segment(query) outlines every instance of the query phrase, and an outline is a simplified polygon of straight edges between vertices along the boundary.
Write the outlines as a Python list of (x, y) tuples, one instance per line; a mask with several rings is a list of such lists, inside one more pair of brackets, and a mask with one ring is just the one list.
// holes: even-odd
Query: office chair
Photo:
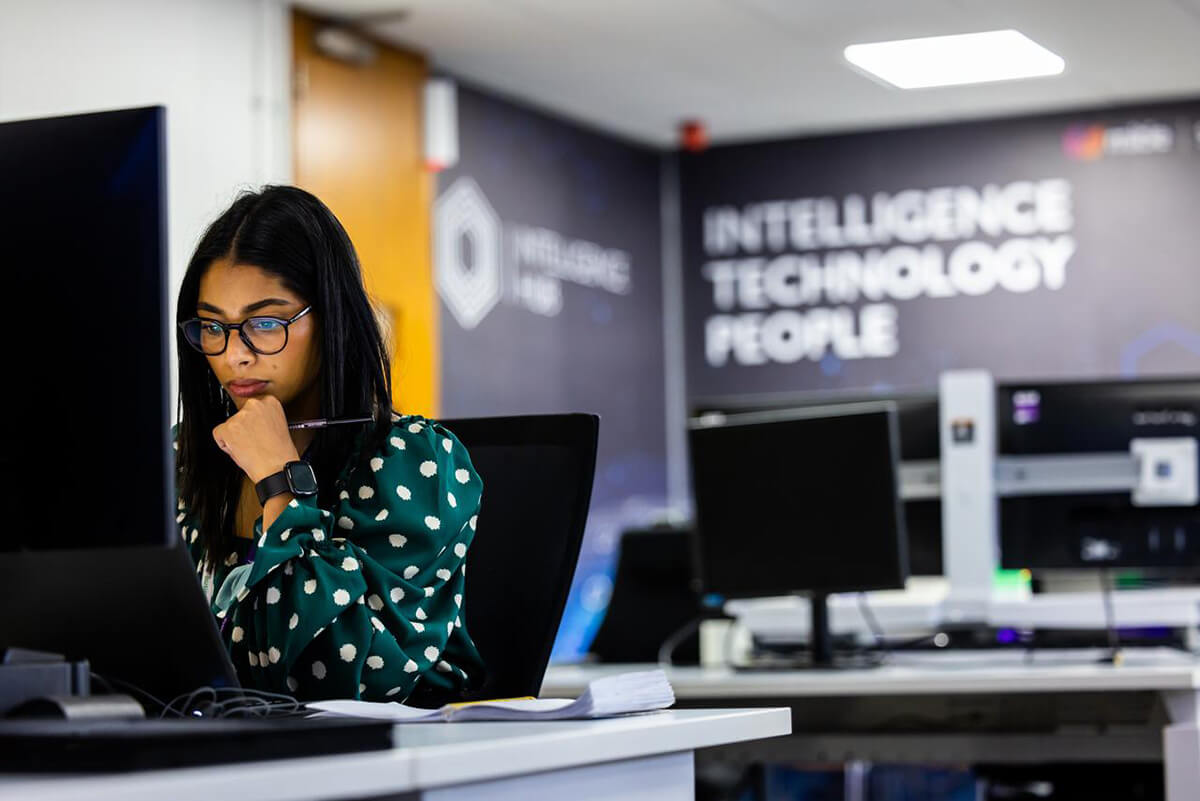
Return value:
[(573, 578), (589, 509), (596, 458), (599, 417), (591, 414), (560, 414), (449, 420), (440, 421), (465, 444), (484, 487), (475, 537), (467, 558), (466, 588), (463, 611), (465, 624), (484, 661), (487, 670), (484, 683), (467, 694), (466, 700), (538, 695)]
[[(613, 589), (605, 616), (589, 649), (601, 663), (640, 663), (657, 661), (660, 649), (669, 638), (682, 633), (684, 627), (697, 620), (702, 611), (698, 579), (694, 566), (693, 532), (689, 529), (662, 528), (624, 531), (620, 541)], [(674, 664), (697, 664), (699, 660), (699, 635), (694, 632), (682, 639), (672, 655)]]

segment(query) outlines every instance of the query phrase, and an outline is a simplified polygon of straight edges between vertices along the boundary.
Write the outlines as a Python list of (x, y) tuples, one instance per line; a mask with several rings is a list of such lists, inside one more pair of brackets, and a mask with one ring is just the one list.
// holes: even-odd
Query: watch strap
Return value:
[(264, 505), (272, 497), (292, 491), (286, 469), (268, 476), (255, 484), (255, 490), (260, 504)]

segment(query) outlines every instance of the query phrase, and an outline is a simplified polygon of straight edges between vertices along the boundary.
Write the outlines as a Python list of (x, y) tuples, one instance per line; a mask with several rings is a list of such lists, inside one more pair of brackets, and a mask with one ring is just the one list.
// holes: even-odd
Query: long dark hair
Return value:
[[(392, 413), (388, 356), (375, 314), (365, 292), (358, 258), (346, 232), (331, 211), (312, 194), (290, 186), (266, 186), (260, 192), (245, 192), (208, 227), (191, 258), (179, 293), (176, 322), (195, 317), (201, 278), (214, 261), (227, 258), (236, 263), (256, 266), (274, 275), (312, 307), (321, 337), (321, 414), (324, 418), (373, 415), (375, 424), (334, 426), (317, 431), (308, 458), (318, 478), (320, 506), (328, 508), (337, 494), (340, 473), (356, 455), (355, 445), (361, 433), (360, 448), (378, 448), (389, 433)], [(219, 564), (233, 548), (234, 522), (245, 474), (214, 444), (212, 429), (229, 417), (223, 393), (204, 356), (178, 337), (179, 384), (178, 471), (180, 495), (199, 530), (205, 559), (211, 568)]]

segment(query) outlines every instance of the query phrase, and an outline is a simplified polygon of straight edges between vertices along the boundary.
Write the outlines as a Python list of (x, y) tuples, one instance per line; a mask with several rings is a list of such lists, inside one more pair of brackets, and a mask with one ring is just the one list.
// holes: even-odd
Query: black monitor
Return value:
[(895, 404), (887, 402), (739, 415), (709, 415), (694, 419), (690, 427), (691, 462), (696, 514), (699, 572), (703, 591), (732, 598), (777, 595), (806, 590), (813, 596), (812, 663), (830, 664), (831, 652), (825, 599), (829, 593), (903, 588), (908, 574), (904, 519), (899, 498), (899, 434)]
[(173, 532), (174, 513), (168, 403), (164, 109), (157, 107), (0, 123), (0, 215), (6, 283), (4, 323), (10, 334), (6, 366), (7, 380), (0, 404), (0, 505), (6, 517), (0, 552), (120, 545), (162, 545)]
[[(1200, 436), (1200, 379), (1154, 379), (1059, 382), (1007, 382), (997, 388), (997, 447), (999, 459), (1034, 459), (1061, 456), (1074, 460), (1081, 479), (1085, 466), (1130, 456), (1132, 441), (1195, 440)], [(1039, 570), (1101, 567), (1160, 568), (1193, 574), (1200, 566), (1200, 507), (1194, 503), (1138, 505), (1128, 489), (1104, 491), (1100, 486), (1065, 492), (1041, 492), (998, 499), (1001, 567)]]
[(0, 410), (0, 498), (6, 517), (0, 540), (0, 646), (50, 651), (74, 660), (87, 659), (102, 678), (129, 683), (164, 699), (204, 686), (236, 685), (237, 679), (177, 529), (168, 398), (164, 109), (155, 107), (0, 124), (0, 216), (6, 273), (7, 381)]
[[(940, 454), (940, 427), (937, 389), (913, 389), (880, 393), (856, 392), (820, 392), (780, 393), (704, 398), (691, 406), (693, 418), (710, 413), (740, 414), (748, 412), (777, 411), (888, 401), (895, 404), (898, 417), (901, 462), (905, 467), (914, 469), (914, 474), (935, 473)], [(943, 572), (942, 515), (941, 499), (934, 481), (925, 488), (929, 491), (902, 498), (908, 545), (909, 568), (912, 575), (940, 576)]]

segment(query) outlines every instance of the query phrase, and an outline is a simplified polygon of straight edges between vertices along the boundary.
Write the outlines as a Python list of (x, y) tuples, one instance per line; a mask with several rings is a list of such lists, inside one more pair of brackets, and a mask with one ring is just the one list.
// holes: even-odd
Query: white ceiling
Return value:
[[(1160, 98), (1200, 96), (1200, 0), (315, 0), (304, 7), (351, 17), (371, 12), (408, 10), (409, 14), (369, 26), (376, 36), (425, 53), (437, 70), (635, 141), (662, 146), (673, 145), (680, 119), (704, 119), (715, 142), (870, 128)], [(994, 29), (1014, 27), (1065, 58), (1068, 67), (1062, 76), (996, 84), (904, 91), (871, 80), (844, 63), (841, 49), (852, 43)]]

